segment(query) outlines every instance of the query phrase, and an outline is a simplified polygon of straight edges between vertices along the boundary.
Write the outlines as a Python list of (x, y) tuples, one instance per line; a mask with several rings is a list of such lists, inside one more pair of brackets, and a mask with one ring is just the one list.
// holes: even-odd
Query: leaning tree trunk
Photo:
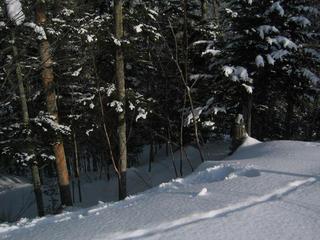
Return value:
[[(57, 124), (59, 120), (58, 115), (57, 98), (55, 88), (55, 84), (53, 70), (52, 66), (53, 62), (50, 51), (50, 46), (49, 41), (45, 38), (40, 39), (40, 52), (42, 71), (42, 80), (44, 88), (46, 95), (46, 101), (47, 109), (48, 113), (54, 117)], [(72, 206), (72, 200), (71, 193), (70, 189), (69, 176), (63, 142), (60, 136), (56, 138), (58, 139), (54, 139), (53, 150), (55, 155), (58, 178), (61, 200), (61, 205)], [(44, 8), (44, 2), (40, 0), (36, 1), (36, 21), (39, 26), (44, 27), (47, 21)]]
[[(25, 90), (20, 63), (17, 60), (16, 65), (16, 75), (18, 82), (18, 86), (21, 106), (23, 119), (24, 129), (27, 135), (26, 140), (28, 155), (33, 156), (33, 160), (31, 168), (33, 184), (38, 214), (38, 216), (44, 216), (44, 206), (42, 192), (41, 187), (41, 183), (38, 165), (35, 153), (34, 148), (29, 135), (30, 129), (30, 121), (26, 95)], [(14, 59), (18, 59), (18, 50), (15, 44), (15, 35), (13, 31), (12, 36), (12, 40), (13, 44), (12, 46)]]
[(121, 39), (122, 40), (124, 34), (123, 27), (123, 13), (122, 15), (123, 1), (121, 0), (114, 0), (114, 7), (115, 29), (115, 36), (117, 40), (121, 43), (117, 45), (116, 50), (115, 62), (116, 68), (116, 81), (118, 100), (122, 105), (122, 111), (118, 115), (118, 133), (119, 155), (118, 168), (120, 173), (119, 176), (119, 200), (126, 198), (126, 181), (127, 159), (126, 131), (125, 108), (125, 87), (124, 64), (124, 59)]

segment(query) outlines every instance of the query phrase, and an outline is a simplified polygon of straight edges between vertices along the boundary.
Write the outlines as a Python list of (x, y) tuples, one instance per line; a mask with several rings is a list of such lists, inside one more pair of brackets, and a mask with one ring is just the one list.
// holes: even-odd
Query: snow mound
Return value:
[(253, 146), (254, 145), (261, 143), (259, 140), (253, 138), (248, 136), (245, 140), (241, 147)]
[(209, 164), (216, 165), (216, 166), (210, 167), (205, 170), (201, 171), (198, 170), (204, 167), (200, 167), (196, 170), (199, 171), (186, 178), (184, 182), (190, 184), (195, 184), (210, 183), (214, 182), (227, 180), (242, 176), (249, 177), (255, 177), (260, 176), (260, 174), (259, 170), (255, 169), (252, 167), (245, 167), (245, 168), (234, 166), (229, 164), (225, 165), (225, 164), (218, 165), (214, 162), (209, 162), (205, 165), (208, 166)]
[(207, 191), (208, 191), (207, 188), (203, 188), (198, 194), (198, 196), (204, 196), (208, 194)]

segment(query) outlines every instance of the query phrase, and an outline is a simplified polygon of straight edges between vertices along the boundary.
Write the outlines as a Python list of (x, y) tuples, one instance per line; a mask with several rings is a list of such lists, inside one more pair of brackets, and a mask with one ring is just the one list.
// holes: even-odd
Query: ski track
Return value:
[[(284, 187), (274, 191), (268, 194), (258, 197), (252, 197), (242, 202), (225, 207), (220, 209), (212, 210), (208, 212), (204, 213), (196, 213), (173, 221), (164, 223), (161, 223), (154, 227), (126, 232), (121, 232), (115, 233), (109, 236), (108, 235), (108, 239), (121, 240), (132, 239), (136, 239), (151, 236), (156, 234), (161, 233), (190, 224), (205, 220), (222, 216), (237, 211), (243, 210), (269, 201), (281, 199), (284, 196), (294, 191), (301, 186), (313, 184), (317, 181), (317, 178), (312, 177), (307, 179), (291, 182)], [(106, 235), (98, 239), (105, 239)]]

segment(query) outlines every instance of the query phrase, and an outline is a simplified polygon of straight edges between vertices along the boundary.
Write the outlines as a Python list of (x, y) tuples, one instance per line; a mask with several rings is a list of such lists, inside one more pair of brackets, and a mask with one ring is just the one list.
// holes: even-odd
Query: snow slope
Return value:
[(92, 208), (73, 212), (66, 212), (60, 215), (31, 220), (22, 219), (14, 225), (2, 224), (0, 228), (0, 239), (20, 240), (25, 239), (77, 240), (142, 239), (233, 239), (239, 240), (262, 239), (303, 239), (308, 240), (319, 239), (320, 231), (320, 185), (319, 181), (320, 165), (320, 143), (280, 141), (261, 143), (249, 138), (246, 143), (225, 161), (218, 162), (207, 162), (201, 165), (197, 171), (184, 179), (177, 179), (120, 202), (111, 204), (101, 204)]
[[(27, 179), (21, 177), (6, 175), (0, 175), (0, 220), (5, 219), (9, 220), (12, 219), (16, 219), (22, 215), (29, 216), (33, 216), (36, 211), (36, 207), (34, 204), (34, 195), (32, 186)], [(11, 204), (14, 202), (16, 204)]]
[[(0, 176), (0, 224), (3, 220), (12, 222), (16, 221), (22, 217), (32, 218), (36, 217), (37, 213), (32, 184), (29, 183), (27, 179), (19, 178), (11, 176)], [(167, 157), (165, 146), (158, 150), (150, 172), (148, 171), (149, 147), (147, 144), (139, 157), (139, 167), (131, 167), (127, 172), (128, 193), (131, 195), (144, 191), (175, 178), (175, 174), (170, 153)], [(86, 173), (81, 174), (82, 200), (80, 204), (78, 194), (77, 187), (75, 184), (75, 207), (90, 207), (102, 202), (106, 202), (117, 201), (118, 197), (117, 179), (111, 168), (111, 179), (108, 181), (105, 174), (100, 178), (98, 173)], [(203, 147), (204, 154), (206, 159), (221, 160), (229, 153), (229, 141), (216, 141)], [(193, 168), (196, 168), (201, 162), (198, 151), (193, 146), (187, 146), (185, 150)], [(191, 174), (191, 168), (185, 158), (182, 167), (184, 176)], [(179, 158), (180, 151), (174, 152), (174, 161), (179, 174)], [(46, 209), (50, 209), (50, 197), (44, 194)], [(60, 199), (57, 195), (56, 199)]]

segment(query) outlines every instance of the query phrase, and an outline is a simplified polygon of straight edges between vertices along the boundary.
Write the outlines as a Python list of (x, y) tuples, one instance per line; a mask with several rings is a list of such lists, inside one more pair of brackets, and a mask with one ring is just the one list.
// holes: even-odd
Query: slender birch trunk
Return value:
[[(33, 156), (33, 160), (31, 168), (33, 185), (34, 189), (35, 196), (38, 214), (38, 216), (44, 216), (45, 212), (44, 211), (44, 206), (42, 192), (41, 187), (41, 183), (38, 165), (33, 145), (29, 136), (28, 135), (26, 139), (26, 143), (28, 147), (28, 154)], [(29, 110), (28, 109), (27, 101), (24, 84), (22, 74), (21, 65), (17, 60), (16, 65), (16, 76), (18, 80), (18, 85), (20, 100), (23, 119), (24, 129), (27, 134), (29, 134), (30, 126)], [(17, 47), (15, 45), (15, 35), (12, 31), (12, 41), (13, 43), (12, 47), (14, 59), (17, 59), (19, 55)]]

